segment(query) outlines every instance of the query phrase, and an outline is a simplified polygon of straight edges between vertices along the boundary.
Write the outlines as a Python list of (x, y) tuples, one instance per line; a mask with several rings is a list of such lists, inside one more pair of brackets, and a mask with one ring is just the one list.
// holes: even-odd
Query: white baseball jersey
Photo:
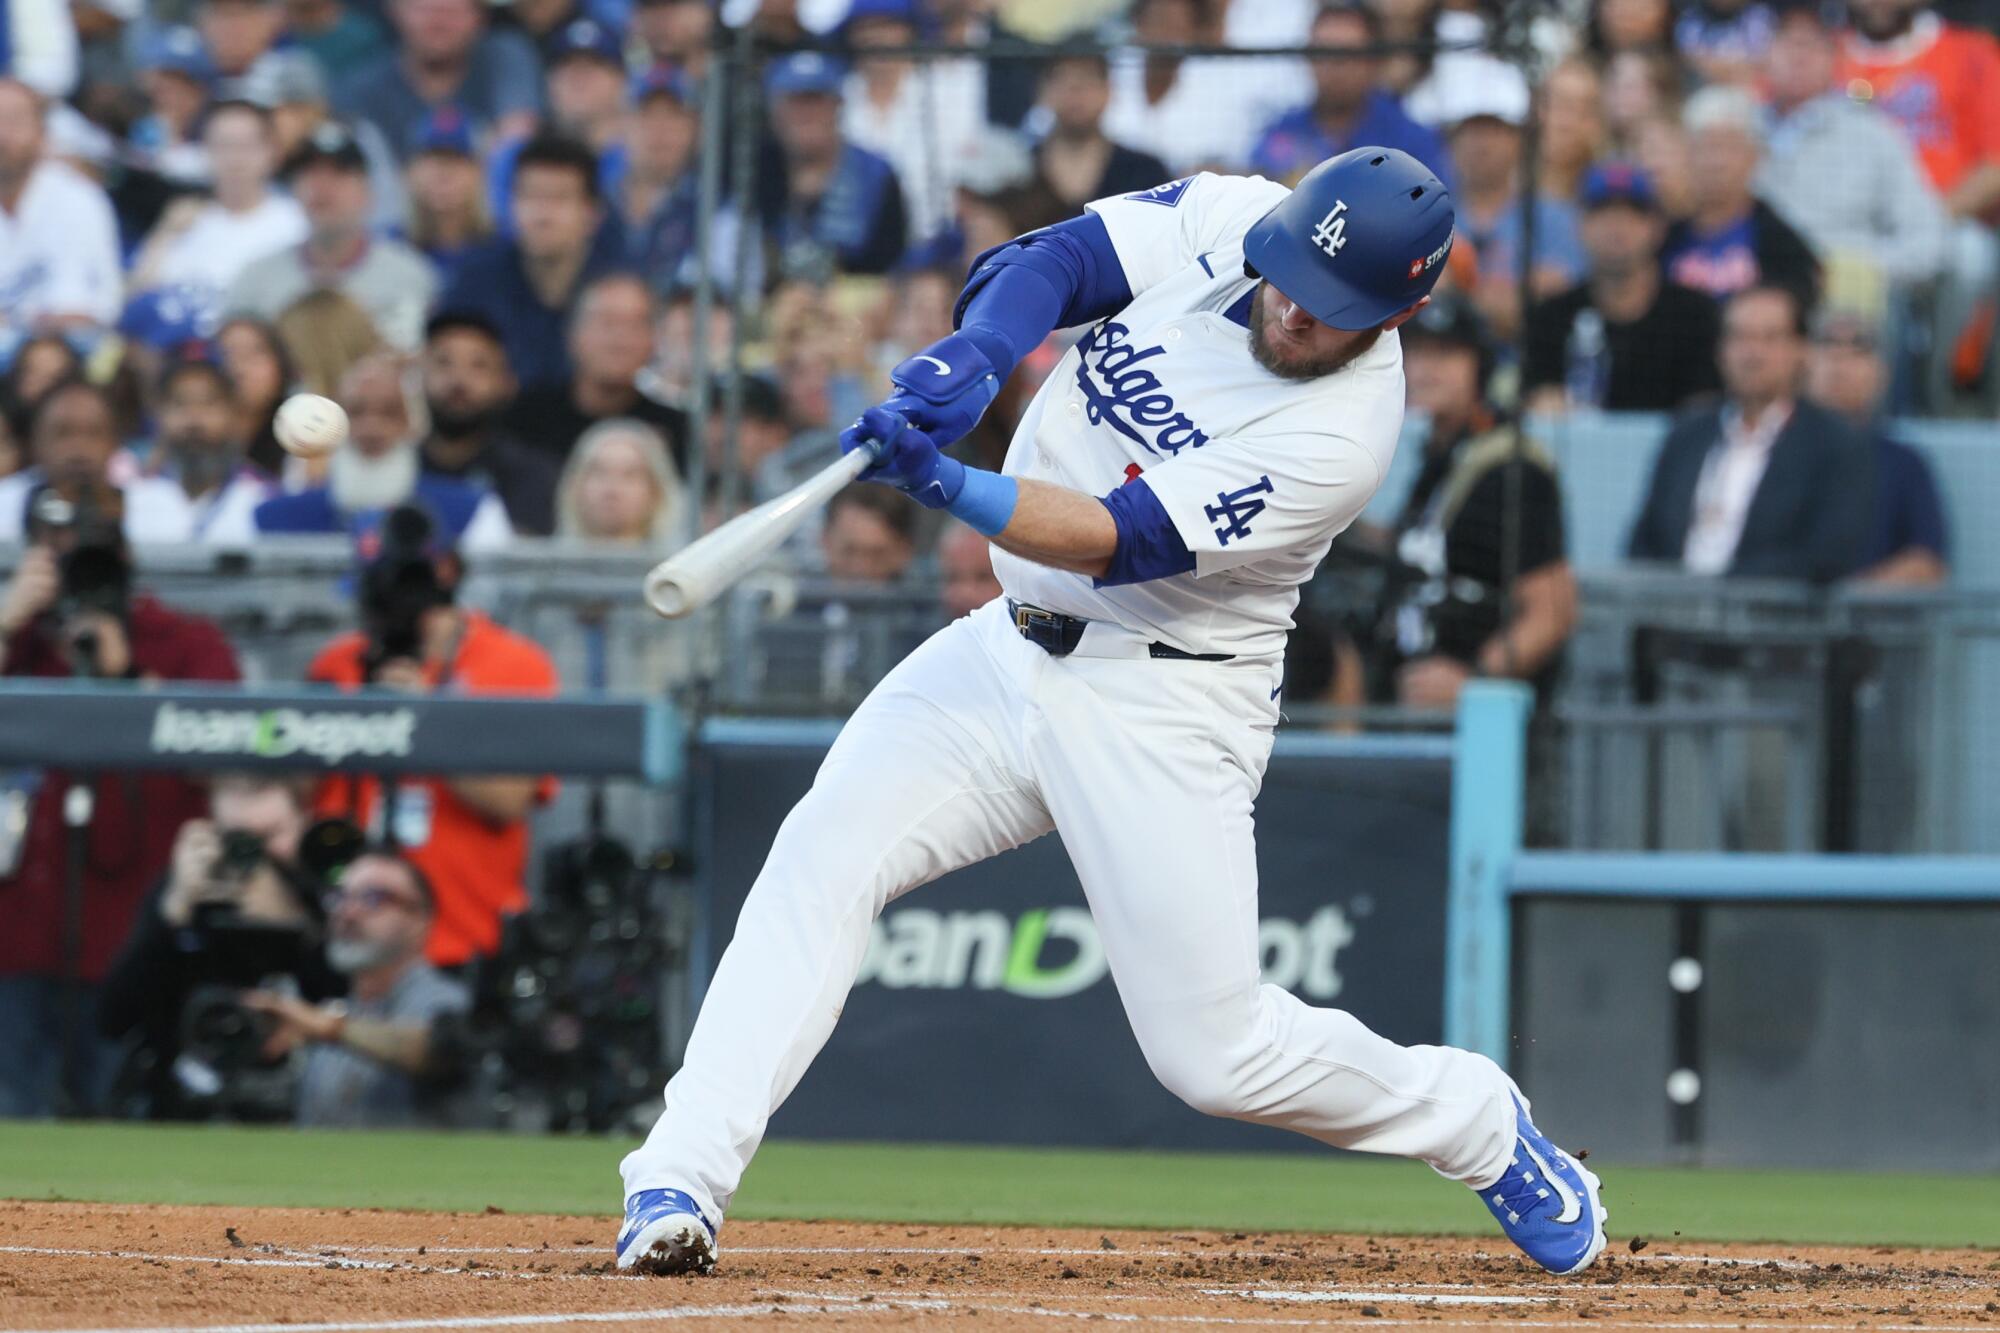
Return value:
[(1032, 400), (1011, 443), (1004, 471), (1101, 496), (1141, 474), (1197, 561), (1193, 572), (1112, 588), (994, 550), (994, 568), (1005, 591), (1019, 601), (1091, 620), (1108, 621), (1188, 652), (1281, 657), (1299, 592), (1338, 535), (1361, 513), (1390, 467), (1404, 414), (1404, 385), (1399, 337), (1387, 332), (1370, 350), (1334, 375), (1304, 382), (1282, 379), (1256, 363), (1248, 343), (1247, 300), (1257, 284), (1243, 273), (1243, 237), (1290, 190), (1260, 177), (1203, 175), (1089, 205), (1108, 231), (1134, 298), (1128, 307), (1090, 328)]

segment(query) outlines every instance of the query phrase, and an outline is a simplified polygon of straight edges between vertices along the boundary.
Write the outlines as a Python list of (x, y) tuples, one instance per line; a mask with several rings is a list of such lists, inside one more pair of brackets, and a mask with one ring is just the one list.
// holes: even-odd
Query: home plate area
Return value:
[(1692, 1245), (1661, 1237), (1635, 1251), (1623, 1239), (1598, 1267), (1574, 1280), (1540, 1277), (1493, 1240), (1065, 1230), (805, 1222), (735, 1222), (724, 1231), (724, 1265), (710, 1278), (652, 1279), (617, 1275), (607, 1263), (611, 1218), (0, 1202), (0, 1330), (200, 1330), (204, 1333), (709, 1325), (750, 1329), (818, 1321), (908, 1327), (1047, 1328), (1052, 1321), (1099, 1320), (1148, 1326), (1272, 1327), (1462, 1325), (1534, 1328), (2000, 1330), (2000, 1257), (1991, 1252)]

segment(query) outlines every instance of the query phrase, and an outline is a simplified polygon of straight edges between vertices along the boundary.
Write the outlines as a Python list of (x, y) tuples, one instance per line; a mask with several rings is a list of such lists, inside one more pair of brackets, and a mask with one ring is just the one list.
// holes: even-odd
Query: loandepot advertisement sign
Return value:
[[(843, 997), (831, 1038), (769, 1127), (773, 1136), (879, 1142), (958, 1142), (1324, 1152), (1302, 1136), (1199, 1115), (1159, 1086), (1134, 1039), (1098, 934), (1060, 837), (1048, 836), (900, 895), (875, 922), (854, 988)], [(1263, 978), (1311, 1004), (1348, 1010), (1373, 1030), (1401, 1043), (1435, 1043), (1442, 1038), (1443, 953), (1449, 817), (1450, 761), (1289, 752), (1281, 737), (1257, 801), (1258, 940)], [(698, 980), (712, 974), (784, 815), (810, 785), (825, 751), (820, 744), (759, 742), (748, 728), (742, 740), (706, 742), (691, 760), (702, 789), (693, 834), (705, 908), (691, 955)], [(1139, 826), (1105, 835), (1143, 839)]]
[[(1078, 907), (1033, 908), (1013, 918), (999, 911), (940, 912), (913, 907), (893, 910), (876, 921), (857, 983), (893, 989), (1000, 991), (1030, 1000), (1055, 1000), (1079, 994), (1107, 978), (1108, 964), (1091, 915)], [(1259, 944), (1263, 980), (1314, 1002), (1325, 1002), (1341, 994), (1338, 955), (1355, 940), (1354, 928), (1341, 906), (1328, 904), (1303, 921), (1268, 916), (1260, 923)]]
[(308, 711), (296, 708), (199, 708), (163, 703), (154, 711), (150, 748), (153, 754), (167, 756), (239, 757), (270, 760), (302, 757), (333, 767), (351, 758), (378, 759), (410, 757), (418, 715), (412, 708), (395, 708), (372, 711)]

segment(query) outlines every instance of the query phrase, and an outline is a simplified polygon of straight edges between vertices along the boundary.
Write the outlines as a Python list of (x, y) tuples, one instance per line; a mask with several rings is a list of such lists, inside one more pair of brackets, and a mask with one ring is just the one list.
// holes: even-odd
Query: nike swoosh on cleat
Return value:
[(1520, 1141), (1523, 1147), (1540, 1169), (1543, 1177), (1555, 1188), (1563, 1202), (1563, 1211), (1553, 1220), (1559, 1224), (1575, 1223), (1581, 1217), (1582, 1209), (1579, 1197), (1573, 1188), (1556, 1172), (1549, 1165), (1528, 1140), (1522, 1137)]
[(950, 375), (951, 367), (940, 359), (927, 354), (919, 354), (912, 359), (929, 362), (936, 367), (935, 373), (940, 376)]

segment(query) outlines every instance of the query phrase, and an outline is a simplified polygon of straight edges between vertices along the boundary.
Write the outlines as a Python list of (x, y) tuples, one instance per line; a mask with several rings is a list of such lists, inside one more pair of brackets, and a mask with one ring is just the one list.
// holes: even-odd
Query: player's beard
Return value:
[(1370, 350), (1379, 338), (1381, 330), (1376, 329), (1354, 334), (1352, 340), (1333, 351), (1316, 356), (1294, 359), (1284, 358), (1273, 342), (1270, 331), (1277, 321), (1266, 305), (1274, 289), (1265, 284), (1252, 302), (1249, 325), (1249, 342), (1253, 357), (1261, 367), (1280, 378), (1296, 381), (1308, 381), (1334, 374)]

